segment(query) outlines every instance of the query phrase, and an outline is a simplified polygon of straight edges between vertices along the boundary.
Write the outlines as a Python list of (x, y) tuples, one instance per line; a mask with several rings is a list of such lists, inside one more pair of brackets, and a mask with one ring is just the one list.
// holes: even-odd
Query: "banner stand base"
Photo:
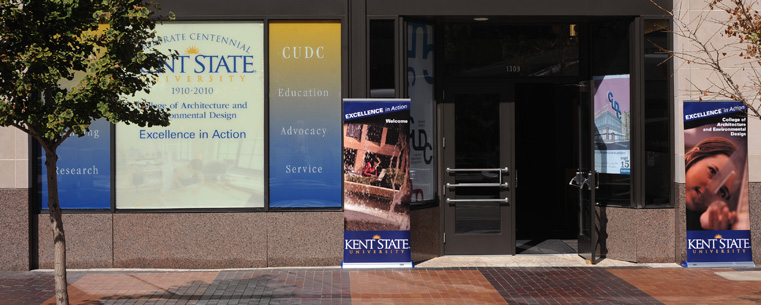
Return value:
[(395, 262), (373, 263), (348, 263), (342, 262), (342, 269), (375, 269), (398, 268), (413, 268), (413, 262)]
[(682, 267), (689, 268), (713, 268), (734, 267), (755, 267), (755, 265), (752, 261), (732, 262), (691, 262), (683, 261), (681, 264)]

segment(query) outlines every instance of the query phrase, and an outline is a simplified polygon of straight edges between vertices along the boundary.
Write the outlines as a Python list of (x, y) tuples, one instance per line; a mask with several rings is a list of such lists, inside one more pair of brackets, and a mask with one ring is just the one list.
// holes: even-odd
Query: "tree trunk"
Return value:
[(56, 166), (58, 157), (54, 149), (52, 150), (46, 147), (46, 161), (45, 163), (47, 171), (48, 191), (48, 203), (50, 220), (54, 238), (54, 267), (55, 289), (56, 303), (59, 305), (69, 305), (69, 300), (67, 286), (66, 261), (66, 250), (65, 235), (62, 220), (62, 211), (59, 204)]

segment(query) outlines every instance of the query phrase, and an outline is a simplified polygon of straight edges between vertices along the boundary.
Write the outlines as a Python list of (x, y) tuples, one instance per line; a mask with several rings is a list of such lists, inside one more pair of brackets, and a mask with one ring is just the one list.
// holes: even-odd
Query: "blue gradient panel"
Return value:
[[(59, 158), (57, 164), (59, 199), (61, 209), (111, 209), (111, 173), (110, 124), (105, 118), (92, 123), (88, 132), (82, 137), (73, 136), (64, 141), (57, 150)], [(41, 184), (39, 193), (41, 197), (41, 209), (48, 209), (48, 195), (47, 170), (44, 163), (46, 159), (44, 150), (40, 147), (40, 152)]]
[(338, 208), (342, 206), (341, 197), (342, 169), (341, 150), (342, 136), (341, 113), (341, 61), (340, 22), (330, 21), (304, 22), (274, 22), (270, 24), (270, 55), (269, 160), (269, 206), (273, 208)]
[(270, 132), (270, 207), (341, 207), (341, 145), (340, 102), (335, 105), (323, 107), (329, 109), (333, 109), (332, 113), (316, 109), (309, 114), (282, 109), (280, 115), (276, 115), (277, 111), (271, 107)]

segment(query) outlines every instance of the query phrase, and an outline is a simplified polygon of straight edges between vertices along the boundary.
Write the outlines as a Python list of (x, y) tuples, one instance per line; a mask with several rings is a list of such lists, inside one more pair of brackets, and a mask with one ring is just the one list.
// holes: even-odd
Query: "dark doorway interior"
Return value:
[(552, 83), (516, 83), (516, 114), (515, 119), (517, 184), (515, 189), (516, 193), (516, 254), (544, 254), (577, 253), (576, 241), (578, 228), (578, 207), (574, 191), (567, 184), (575, 174), (574, 161), (577, 157), (576, 104), (578, 100), (578, 88), (572, 84)]
[[(436, 57), (442, 100), (456, 98), (455, 92), (463, 90), (467, 93), (480, 94), (494, 90), (506, 92), (502, 101), (511, 105), (511, 116), (499, 118), (507, 121), (505, 132), (515, 138), (505, 137), (499, 141), (508, 141), (510, 160), (497, 166), (509, 166), (511, 178), (517, 173), (517, 184), (507, 188), (513, 199), (510, 203), (510, 212), (515, 221), (506, 226), (506, 230), (515, 229), (509, 237), (501, 240), (511, 249), (515, 241), (515, 254), (577, 253), (578, 214), (578, 191), (569, 187), (568, 183), (576, 172), (574, 165), (578, 159), (578, 135), (576, 106), (579, 96), (577, 82), (587, 74), (584, 43), (586, 26), (570, 22), (542, 23), (511, 23), (495, 20), (483, 22), (458, 22), (444, 23), (439, 32), (440, 43), (436, 43), (440, 56)], [(475, 126), (474, 122), (487, 121), (483, 119), (466, 120)], [(458, 157), (468, 157), (457, 150)], [(477, 144), (478, 137), (469, 137)], [(468, 191), (483, 192), (475, 188)], [(485, 113), (495, 112), (476, 109)], [(472, 148), (480, 148), (475, 143)]]

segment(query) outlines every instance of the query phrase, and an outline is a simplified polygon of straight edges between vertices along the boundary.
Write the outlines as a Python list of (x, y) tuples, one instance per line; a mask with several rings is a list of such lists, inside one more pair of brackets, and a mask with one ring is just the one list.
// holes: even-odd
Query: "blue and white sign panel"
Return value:
[[(62, 209), (111, 209), (111, 173), (110, 124), (105, 118), (92, 123), (87, 133), (82, 137), (73, 136), (61, 144), (57, 150), (59, 157), (56, 170), (58, 177), (59, 202)], [(48, 186), (46, 177), (47, 173), (45, 165), (45, 151), (41, 147), (41, 185), (40, 190), (42, 209), (48, 209)]]
[(344, 214), (345, 222), (344, 260), (342, 266), (346, 268), (377, 268), (412, 267), (410, 248), (410, 222), (409, 211), (412, 183), (410, 177), (410, 99), (345, 99), (343, 117), (343, 164)]
[(403, 231), (345, 231), (344, 250), (344, 268), (353, 264), (370, 267), (411, 267), (410, 242), (410, 232), (407, 230)]
[(750, 230), (719, 230), (717, 231), (687, 231), (687, 246), (688, 250), (687, 255), (687, 265), (698, 262), (709, 263), (724, 263), (730, 265), (734, 264), (730, 262), (752, 262), (750, 235)]
[(706, 102), (684, 101), (685, 194), (687, 242), (687, 259), (682, 266), (690, 267), (753, 266), (751, 250), (748, 187), (747, 115), (745, 106), (740, 102)]

